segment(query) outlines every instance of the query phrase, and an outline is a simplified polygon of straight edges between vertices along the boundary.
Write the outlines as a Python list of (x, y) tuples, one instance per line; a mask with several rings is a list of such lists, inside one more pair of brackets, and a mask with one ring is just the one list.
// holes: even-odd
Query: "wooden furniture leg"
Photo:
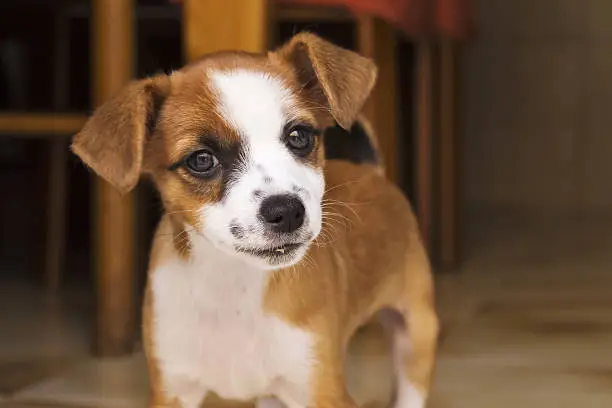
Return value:
[(267, 0), (230, 0), (218, 1), (184, 0), (183, 5), (183, 36), (185, 56), (189, 62), (197, 59), (204, 54), (217, 51), (237, 49), (252, 52), (265, 52), (270, 44), (269, 4)]
[[(96, 334), (94, 348), (95, 353), (100, 356), (117, 356), (132, 352), (136, 333), (135, 318), (135, 282), (134, 201), (133, 194), (122, 196), (110, 184), (97, 177), (95, 188), (96, 222), (95, 242), (96, 246), (96, 266), (98, 293)], [(96, 106), (100, 104), (116, 93), (133, 77), (133, 34), (134, 0), (94, 0), (92, 18), (93, 27), (94, 75), (94, 94)]]
[(63, 139), (50, 141), (49, 160), (48, 192), (47, 233), (46, 237), (45, 272), (45, 284), (47, 289), (51, 291), (58, 290), (61, 282), (66, 234), (66, 217), (68, 186), (68, 173), (66, 168), (68, 149), (68, 145), (67, 141)]
[(457, 130), (457, 45), (449, 40), (441, 42), (440, 51), (440, 91), (439, 98), (440, 108), (439, 112), (440, 128), (440, 185), (439, 198), (440, 220), (440, 261), (442, 269), (453, 269), (458, 266), (460, 254), (460, 239), (459, 235), (460, 221), (460, 202), (459, 191), (460, 167), (458, 161), (459, 148)]
[[(50, 141), (49, 156), (47, 232), (45, 250), (45, 285), (48, 290), (55, 291), (59, 289), (63, 273), (66, 242), (66, 225), (68, 185), (68, 172), (66, 167), (68, 152), (68, 140), (55, 138)], [(69, 28), (69, 20), (66, 16), (64, 4), (60, 2), (55, 21), (55, 35), (56, 39), (55, 46), (54, 87), (53, 91), (54, 107), (56, 111), (62, 111), (68, 108), (69, 78), (70, 35)]]
[(358, 16), (357, 22), (358, 52), (373, 59), (378, 65), (378, 76), (376, 85), (364, 109), (365, 114), (371, 122), (378, 139), (380, 149), (383, 156), (387, 177), (394, 182), (398, 182), (397, 158), (398, 150), (397, 146), (398, 128), (399, 124), (397, 115), (398, 107), (397, 56), (396, 47), (397, 41), (394, 30), (391, 26), (380, 20), (370, 16)]
[(414, 158), (416, 165), (416, 203), (417, 217), (419, 221), (424, 244), (431, 256), (433, 219), (432, 217), (433, 191), (432, 184), (433, 180), (432, 173), (433, 130), (432, 126), (433, 104), (433, 73), (434, 65), (433, 60), (434, 56), (432, 43), (428, 41), (423, 41), (416, 44), (416, 77), (415, 81), (416, 91), (416, 132), (416, 154)]

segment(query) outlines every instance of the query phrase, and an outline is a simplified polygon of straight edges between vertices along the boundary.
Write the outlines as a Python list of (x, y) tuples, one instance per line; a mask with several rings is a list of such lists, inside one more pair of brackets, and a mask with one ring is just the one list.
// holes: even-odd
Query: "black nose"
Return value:
[(282, 233), (290, 233), (295, 231), (303, 225), (305, 214), (305, 208), (301, 201), (297, 196), (291, 195), (273, 195), (263, 200), (260, 209), (260, 216), (272, 231)]

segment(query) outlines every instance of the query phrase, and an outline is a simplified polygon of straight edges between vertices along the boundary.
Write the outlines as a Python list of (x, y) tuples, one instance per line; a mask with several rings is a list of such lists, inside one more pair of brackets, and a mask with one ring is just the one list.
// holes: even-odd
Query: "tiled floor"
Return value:
[[(534, 220), (498, 217), (483, 217), (473, 225), (468, 245), (468, 256), (461, 274), (438, 276), (438, 295), (444, 326), (444, 333), (431, 408), (531, 408), (612, 407), (612, 252), (612, 219)], [(70, 293), (59, 297), (45, 296), (21, 285), (0, 286), (0, 408), (84, 407), (105, 408), (143, 407), (146, 403), (146, 379), (142, 354), (114, 360), (96, 360), (88, 356), (90, 297), (87, 293)], [(382, 340), (374, 329), (355, 338), (347, 368), (351, 391), (358, 401), (369, 406), (383, 407), (390, 392), (391, 383)]]

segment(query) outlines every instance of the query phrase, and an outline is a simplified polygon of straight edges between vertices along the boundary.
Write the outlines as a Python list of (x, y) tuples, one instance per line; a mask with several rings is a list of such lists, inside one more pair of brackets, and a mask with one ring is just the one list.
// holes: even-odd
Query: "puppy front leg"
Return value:
[(150, 408), (197, 408), (200, 406), (208, 392), (197, 383), (183, 378), (170, 376), (166, 382), (166, 387), (162, 387), (160, 382), (152, 385), (150, 400), (148, 406)]
[(347, 391), (343, 365), (344, 353), (342, 347), (334, 342), (330, 342), (329, 339), (319, 341), (317, 349), (317, 362), (313, 370), (311, 378), (311, 390), (312, 402), (311, 406), (314, 408), (357, 408), (357, 405)]
[(310, 360), (311, 368), (306, 376), (299, 375), (299, 377), (287, 378), (279, 383), (277, 388), (273, 391), (274, 397), (260, 398), (256, 404), (256, 408), (357, 408), (356, 404), (347, 392), (343, 366), (343, 356), (341, 348), (336, 342), (330, 341), (331, 337), (321, 336), (312, 350), (313, 360)]
[(291, 408), (287, 406), (281, 401), (281, 400), (275, 397), (265, 397), (257, 399), (255, 406), (255, 408)]
[(341, 379), (333, 380), (324, 385), (320, 385), (318, 389), (315, 391), (313, 408), (358, 408), (356, 403), (348, 393), (345, 386), (344, 375)]

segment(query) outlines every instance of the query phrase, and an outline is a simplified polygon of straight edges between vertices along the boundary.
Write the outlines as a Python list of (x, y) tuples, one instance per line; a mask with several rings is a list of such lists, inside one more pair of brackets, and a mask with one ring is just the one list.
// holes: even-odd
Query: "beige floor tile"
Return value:
[(46, 380), (26, 388), (15, 394), (14, 400), (26, 402), (49, 402), (54, 404), (73, 405), (88, 407), (119, 408), (129, 408), (142, 407), (146, 406), (147, 385), (146, 367), (143, 356), (139, 354), (128, 358), (103, 360), (90, 359), (76, 365), (70, 370), (54, 378)]

